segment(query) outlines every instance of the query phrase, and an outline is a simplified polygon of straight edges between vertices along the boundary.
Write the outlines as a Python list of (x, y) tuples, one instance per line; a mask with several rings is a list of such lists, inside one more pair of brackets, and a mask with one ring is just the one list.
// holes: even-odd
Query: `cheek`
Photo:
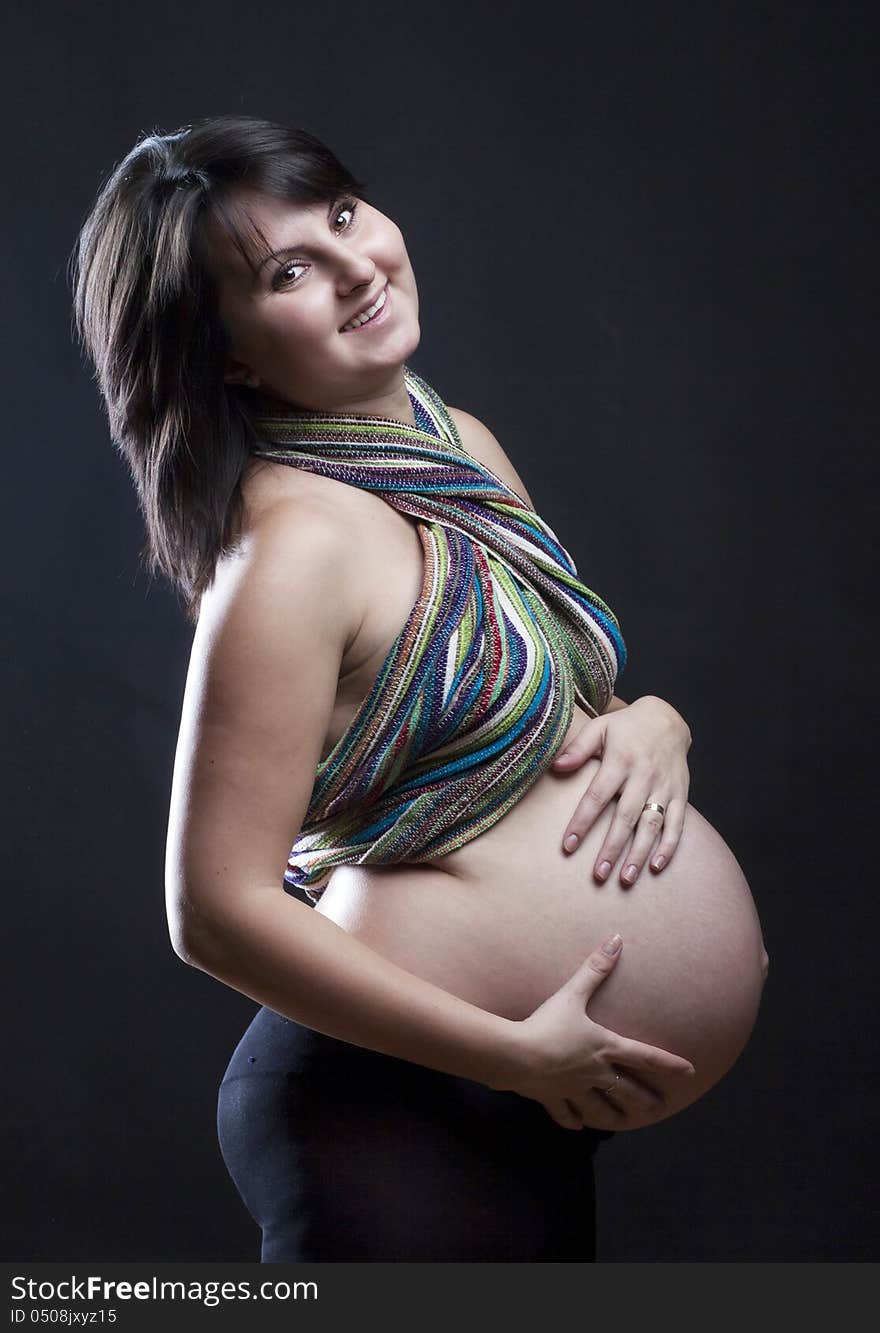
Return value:
[(414, 275), (408, 254), (405, 246), (402, 243), (397, 250), (397, 262), (400, 271), (406, 274), (414, 285)]
[(289, 309), (273, 312), (272, 324), (265, 329), (259, 359), (270, 378), (289, 380), (325, 373), (328, 362), (339, 345), (344, 343), (334, 324), (334, 316), (325, 310), (304, 311), (298, 308), (295, 313)]
[(214, 315), (220, 324), (232, 349), (240, 353), (246, 344), (248, 337), (247, 321), (244, 312), (240, 311), (233, 302), (218, 295), (215, 300), (213, 310)]
[(381, 239), (382, 252), (388, 267), (402, 271), (409, 271), (411, 267), (402, 232), (395, 223), (389, 223)]
[(245, 359), (263, 355), (272, 341), (271, 321), (268, 317), (271, 313), (266, 307), (259, 308), (247, 303), (232, 301), (220, 302), (217, 307), (217, 312), (229, 339), (237, 354)]
[(259, 335), (261, 347), (268, 357), (284, 361), (294, 349), (307, 354), (309, 347), (326, 338), (329, 322), (327, 316), (316, 310), (310, 310), (301, 303), (295, 304), (278, 297), (270, 308), (266, 309), (260, 322)]

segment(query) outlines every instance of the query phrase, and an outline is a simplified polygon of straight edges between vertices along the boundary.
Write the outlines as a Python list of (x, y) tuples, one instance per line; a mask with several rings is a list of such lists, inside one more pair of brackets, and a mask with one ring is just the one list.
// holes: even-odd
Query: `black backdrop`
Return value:
[(410, 363), (449, 401), (481, 417), (498, 436), (586, 580), (618, 610), (630, 655), (620, 695), (661, 694), (683, 712), (693, 731), (691, 800), (730, 843), (751, 882), (772, 966), (757, 1031), (733, 1072), (701, 1102), (670, 1122), (613, 1140), (598, 1156), (600, 1260), (861, 1260), (878, 1257), (871, 1221), (877, 1116), (873, 787), (873, 663), (864, 634), (876, 513), (868, 471), (877, 234), (867, 211), (877, 129), (870, 123), (868, 10), (848, 5), (543, 6), (524, 18), (486, 7), (232, 4), (67, 7), (36, 0), (8, 42), (3, 87), (5, 354), (3, 760), (5, 971), (3, 1256), (19, 1259), (257, 1259), (258, 1235), (226, 1174), (213, 1131), (217, 1083), (255, 1005), (177, 959), (167, 941), (162, 860), (171, 766), (191, 632), (171, 592), (136, 571), (142, 530), (129, 480), (110, 444), (95, 390), (71, 340), (65, 260), (102, 177), (144, 130), (170, 130), (202, 115), (237, 110), (306, 126), (326, 140), (403, 228), (420, 286), (423, 341)]

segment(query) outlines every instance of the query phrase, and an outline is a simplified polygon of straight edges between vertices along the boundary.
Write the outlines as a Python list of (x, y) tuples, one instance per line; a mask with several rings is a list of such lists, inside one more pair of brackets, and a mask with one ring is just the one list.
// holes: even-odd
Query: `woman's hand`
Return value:
[[(552, 762), (558, 773), (571, 773), (589, 758), (601, 753), (601, 763), (563, 835), (563, 850), (573, 852), (605, 806), (618, 795), (617, 809), (593, 868), (597, 878), (604, 882), (625, 846), (633, 839), (620, 880), (625, 887), (633, 885), (659, 835), (660, 841), (650, 865), (658, 872), (668, 863), (679, 842), (683, 827), (690, 781), (686, 757), (692, 741), (690, 730), (681, 715), (666, 701), (650, 695), (586, 722), (573, 741)], [(665, 813), (643, 810), (646, 802), (663, 804)]]
[(519, 1069), (506, 1085), (511, 1090), (540, 1102), (556, 1122), (564, 1128), (628, 1129), (641, 1127), (659, 1117), (667, 1103), (652, 1086), (652, 1075), (674, 1076), (687, 1081), (695, 1074), (690, 1061), (659, 1048), (623, 1037), (593, 1022), (585, 1012), (590, 999), (615, 966), (621, 954), (622, 942), (617, 934), (593, 951), (568, 981), (518, 1026)]

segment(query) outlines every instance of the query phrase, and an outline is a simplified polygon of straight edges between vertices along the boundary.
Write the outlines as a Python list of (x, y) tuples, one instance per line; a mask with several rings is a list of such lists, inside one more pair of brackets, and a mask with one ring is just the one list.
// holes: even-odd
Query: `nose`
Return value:
[(345, 296), (360, 287), (367, 286), (372, 282), (375, 275), (375, 263), (366, 255), (360, 253), (353, 249), (346, 249), (340, 263), (338, 286), (340, 295)]
[(769, 970), (769, 956), (765, 948), (762, 948), (761, 961), (762, 974), (765, 980), (767, 978)]

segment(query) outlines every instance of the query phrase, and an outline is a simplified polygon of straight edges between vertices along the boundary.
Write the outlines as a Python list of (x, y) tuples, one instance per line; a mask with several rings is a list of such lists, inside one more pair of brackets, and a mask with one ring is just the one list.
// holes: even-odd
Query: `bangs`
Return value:
[[(268, 239), (237, 190), (223, 190), (205, 202), (210, 231), (212, 225), (229, 240), (255, 278), (264, 261), (273, 252)], [(322, 203), (328, 206), (350, 194), (368, 203), (362, 186), (356, 182), (327, 189), (304, 189), (301, 181), (294, 190), (289, 185), (278, 187), (263, 181), (245, 181), (239, 183), (240, 187), (252, 193), (303, 208)]]
[(208, 216), (222, 235), (226, 236), (255, 277), (262, 262), (270, 252), (269, 243), (263, 231), (243, 201), (230, 194), (218, 196), (208, 204)]

